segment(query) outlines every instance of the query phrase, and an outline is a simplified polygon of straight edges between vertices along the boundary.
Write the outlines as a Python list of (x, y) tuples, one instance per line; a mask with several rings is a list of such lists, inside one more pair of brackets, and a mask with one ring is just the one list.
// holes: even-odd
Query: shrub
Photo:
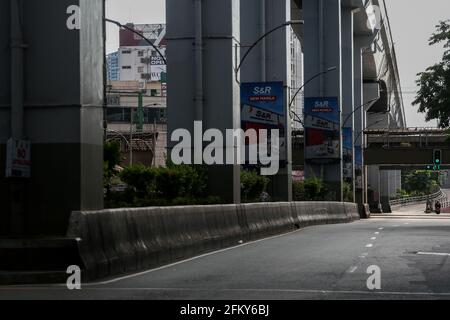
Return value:
[(253, 171), (245, 170), (241, 170), (241, 186), (242, 202), (258, 202), (261, 194), (266, 190), (269, 180), (267, 177), (260, 176), (257, 172)]
[(293, 200), (296, 201), (305, 201), (305, 193), (304, 182), (296, 181), (295, 182), (294, 180), (292, 189), (293, 191)]
[(116, 177), (115, 167), (120, 164), (120, 157), (121, 159), (120, 150), (120, 143), (114, 141), (104, 143), (104, 187), (108, 195), (110, 192), (112, 181)]
[(301, 182), (293, 182), (293, 197), (294, 201), (324, 201), (326, 194), (326, 187), (322, 179), (315, 177), (306, 179)]
[(344, 202), (354, 202), (353, 193), (353, 189), (351, 184), (346, 182), (344, 182), (343, 187), (343, 196)]
[(119, 174), (120, 178), (127, 186), (126, 192), (115, 192), (107, 196), (106, 203), (108, 207), (135, 207), (158, 206), (185, 205), (210, 204), (220, 203), (220, 199), (216, 197), (208, 197), (206, 194), (206, 173), (204, 168), (184, 165), (180, 166), (171, 165), (166, 168), (157, 168), (147, 167), (143, 165), (135, 165), (126, 168)]

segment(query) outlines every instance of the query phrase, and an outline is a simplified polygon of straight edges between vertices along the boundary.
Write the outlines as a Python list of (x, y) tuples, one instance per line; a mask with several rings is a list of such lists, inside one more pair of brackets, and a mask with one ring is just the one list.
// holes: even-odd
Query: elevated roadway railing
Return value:
[(439, 190), (439, 191), (433, 194), (423, 196), (415, 197), (404, 198), (400, 199), (392, 200), (389, 202), (391, 206), (399, 206), (409, 204), (416, 204), (420, 203), (425, 202), (428, 200), (433, 200), (437, 201), (439, 200), (442, 204), (441, 200), (445, 200), (446, 203), (447, 201), (447, 195), (441, 190)]

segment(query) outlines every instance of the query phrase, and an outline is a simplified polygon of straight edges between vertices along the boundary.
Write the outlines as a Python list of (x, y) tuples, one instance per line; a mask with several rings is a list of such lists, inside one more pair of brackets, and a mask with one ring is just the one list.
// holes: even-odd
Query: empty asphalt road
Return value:
[[(0, 299), (450, 299), (450, 220), (445, 217), (435, 219), (403, 218), (377, 218), (346, 224), (310, 227), (289, 234), (239, 246), (147, 272), (93, 284), (83, 284), (82, 290), (70, 291), (63, 286), (24, 286), (0, 288)], [(368, 270), (372, 266), (377, 266), (381, 272), (381, 290), (369, 290), (367, 286)]]

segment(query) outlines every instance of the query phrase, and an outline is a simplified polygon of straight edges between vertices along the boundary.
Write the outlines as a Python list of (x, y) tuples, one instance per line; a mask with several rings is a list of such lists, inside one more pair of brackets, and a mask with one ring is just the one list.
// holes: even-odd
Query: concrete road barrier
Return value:
[(83, 262), (84, 275), (85, 281), (156, 267), (205, 253), (274, 235), (281, 234), (301, 228), (314, 225), (351, 222), (359, 219), (357, 204), (330, 202), (293, 202), (291, 203), (265, 203), (233, 205), (161, 207), (75, 212), (71, 215), (68, 237), (81, 239), (79, 249)]

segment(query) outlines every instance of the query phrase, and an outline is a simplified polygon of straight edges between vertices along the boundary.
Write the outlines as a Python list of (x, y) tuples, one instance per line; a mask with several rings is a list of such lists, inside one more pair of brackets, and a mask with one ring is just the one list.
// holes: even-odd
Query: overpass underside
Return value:
[(405, 167), (420, 167), (424, 169), (428, 166), (433, 165), (434, 159), (434, 150), (441, 150), (441, 168), (447, 168), (450, 164), (450, 148), (449, 137), (445, 130), (433, 129), (410, 129), (394, 130), (367, 130), (365, 134), (367, 138), (367, 146), (364, 151), (364, 155), (367, 165), (380, 165), (384, 168)]

